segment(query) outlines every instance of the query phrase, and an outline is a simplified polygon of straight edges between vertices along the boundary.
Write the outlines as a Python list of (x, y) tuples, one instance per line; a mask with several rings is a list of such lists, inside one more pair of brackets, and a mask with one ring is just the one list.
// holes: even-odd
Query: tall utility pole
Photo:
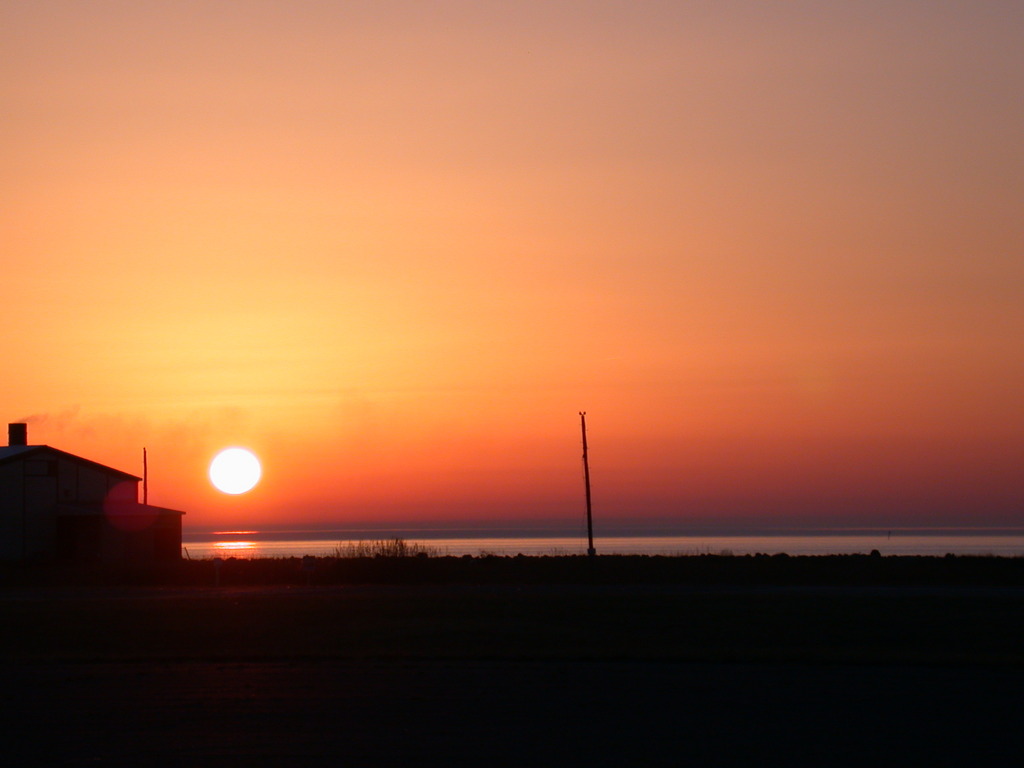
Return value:
[(148, 505), (148, 464), (146, 448), (144, 446), (143, 451), (143, 505)]
[(588, 538), (588, 547), (587, 554), (592, 557), (596, 555), (596, 552), (593, 541), (593, 533), (591, 499), (591, 494), (586, 427), (585, 412), (580, 412), (582, 436), (584, 473), (586, 497), (586, 507)]

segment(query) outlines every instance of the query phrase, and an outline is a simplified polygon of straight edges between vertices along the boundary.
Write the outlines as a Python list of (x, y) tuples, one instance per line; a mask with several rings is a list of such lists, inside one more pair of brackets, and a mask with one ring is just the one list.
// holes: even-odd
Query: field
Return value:
[(1000, 764), (1017, 755), (1019, 718), (1024, 712), (1024, 587), (1014, 581), (1020, 562), (981, 558), (923, 559), (858, 558), (673, 558), (673, 565), (615, 562), (601, 570), (582, 558), (501, 558), (448, 563), (447, 581), (428, 578), (429, 560), (363, 561), (359, 578), (344, 578), (337, 563), (276, 562), (193, 564), (173, 574), (150, 574), (151, 585), (128, 585), (110, 573), (77, 580), (10, 574), (0, 593), (0, 679), (5, 689), (3, 721), (12, 763), (219, 765), (345, 764), (372, 765), (560, 764), (565, 765), (727, 765)]

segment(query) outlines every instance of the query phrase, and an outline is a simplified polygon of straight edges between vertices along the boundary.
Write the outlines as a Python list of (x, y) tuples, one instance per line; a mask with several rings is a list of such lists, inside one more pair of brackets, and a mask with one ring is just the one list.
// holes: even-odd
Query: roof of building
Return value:
[(7, 458), (27, 452), (36, 450), (42, 446), (14, 445), (16, 446), (4, 446), (0, 447), (0, 463)]
[(130, 480), (141, 481), (142, 478), (116, 469), (46, 445), (25, 446), (17, 445), (0, 447), (0, 465), (22, 458), (26, 458), (37, 453), (53, 453), (58, 457), (91, 467), (109, 474), (113, 474)]

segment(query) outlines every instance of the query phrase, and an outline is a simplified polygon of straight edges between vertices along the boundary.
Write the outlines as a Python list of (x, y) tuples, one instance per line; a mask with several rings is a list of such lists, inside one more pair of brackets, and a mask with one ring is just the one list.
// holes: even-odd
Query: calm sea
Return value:
[[(1009, 557), (1024, 556), (1024, 529), (944, 529), (848, 530), (840, 531), (781, 532), (764, 535), (633, 535), (595, 537), (597, 554), (682, 555), (705, 554), (766, 554), (813, 555), (869, 553), (876, 549), (883, 555), (989, 555)], [(475, 532), (354, 532), (350, 530), (325, 531), (250, 531), (184, 532), (183, 537), (183, 556), (192, 559), (239, 557), (275, 557), (332, 556), (349, 545), (401, 536), (406, 542), (423, 546), (433, 554), (454, 556), (490, 554), (502, 556), (527, 555), (574, 555), (587, 553), (586, 536), (486, 534)]]

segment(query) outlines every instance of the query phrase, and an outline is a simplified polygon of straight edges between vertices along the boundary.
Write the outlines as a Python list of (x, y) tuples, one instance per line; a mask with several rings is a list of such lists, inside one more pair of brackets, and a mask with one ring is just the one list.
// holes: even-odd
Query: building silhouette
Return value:
[(181, 559), (182, 512), (140, 503), (138, 493), (142, 478), (45, 445), (28, 445), (26, 423), (12, 423), (8, 429), (8, 446), (0, 448), (0, 561), (51, 561), (146, 563)]

